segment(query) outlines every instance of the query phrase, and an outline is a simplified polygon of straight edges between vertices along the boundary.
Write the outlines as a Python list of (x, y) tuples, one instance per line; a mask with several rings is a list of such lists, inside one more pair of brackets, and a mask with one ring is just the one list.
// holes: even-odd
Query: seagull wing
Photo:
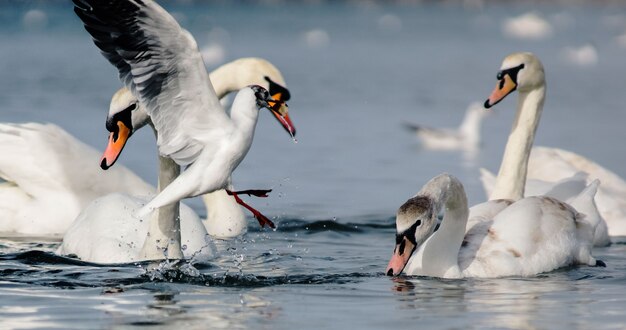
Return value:
[(221, 106), (210, 81), (196, 43), (190, 33), (182, 28), (169, 13), (152, 0), (73, 0), (76, 12), (105, 58), (118, 69), (120, 79), (132, 92), (146, 108), (157, 131), (159, 151), (162, 155), (170, 157), (182, 166), (192, 163), (204, 148), (216, 148), (210, 143), (229, 132), (232, 124)]

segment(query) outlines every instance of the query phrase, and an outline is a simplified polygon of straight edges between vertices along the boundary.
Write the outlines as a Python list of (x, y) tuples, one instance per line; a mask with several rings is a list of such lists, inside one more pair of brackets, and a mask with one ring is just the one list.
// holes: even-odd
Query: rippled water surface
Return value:
[[(266, 57), (280, 68), (292, 93), (290, 112), (299, 134), (295, 145), (267, 114), (262, 114), (252, 149), (234, 175), (235, 186), (274, 189), (269, 199), (254, 202), (279, 225), (277, 231), (260, 231), (252, 219), (249, 233), (238, 240), (217, 242), (220, 257), (208, 263), (185, 263), (178, 269), (165, 265), (149, 272), (150, 264), (101, 266), (53, 254), (59, 242), (38, 238), (0, 238), (0, 328), (126, 328), (139, 327), (240, 328), (404, 328), (623, 329), (626, 325), (626, 244), (593, 250), (595, 255), (606, 262), (607, 268), (569, 268), (531, 278), (444, 280), (425, 278), (390, 278), (382, 274), (394, 247), (394, 210), (433, 176), (446, 170), (463, 180), (471, 204), (485, 200), (478, 178), (480, 166), (496, 171), (513, 117), (515, 98), (504, 100), (483, 123), (483, 149), (476, 155), (424, 150), (402, 127), (407, 121), (439, 126), (456, 126), (470, 102), (483, 100), (492, 89), (501, 60), (508, 53), (525, 50), (538, 54), (547, 69), (548, 97), (535, 144), (561, 147), (590, 157), (624, 177), (626, 104), (626, 50), (618, 37), (626, 32), (626, 6), (592, 6), (572, 7), (516, 5), (494, 5), (481, 8), (452, 5), (394, 6), (374, 5), (285, 5), (279, 6), (164, 4), (194, 36), (215, 65), (243, 56)], [(68, 3), (24, 2), (0, 3), (0, 73), (0, 122), (53, 122), (99, 150), (105, 142), (104, 120), (111, 94), (120, 86), (115, 70), (99, 54)], [(120, 161), (151, 182), (156, 180), (155, 138), (147, 130), (134, 136)], [(534, 10), (554, 26), (551, 37), (541, 40), (520, 40), (506, 37), (502, 31), (503, 20)], [(588, 43), (597, 51), (597, 62), (584, 65), (571, 62), (566, 56), (568, 47), (580, 47)], [(200, 213), (205, 212), (199, 199), (188, 202)]]

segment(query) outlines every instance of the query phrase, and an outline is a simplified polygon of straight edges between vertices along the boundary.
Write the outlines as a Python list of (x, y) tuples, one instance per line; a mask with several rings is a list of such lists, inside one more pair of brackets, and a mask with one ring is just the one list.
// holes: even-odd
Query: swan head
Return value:
[(394, 249), (392, 257), (388, 265), (385, 273), (390, 276), (400, 275), (415, 250), (434, 232), (437, 222), (437, 217), (436, 206), (431, 197), (419, 195), (406, 201), (398, 210), (396, 216), (396, 245)]
[(525, 93), (541, 87), (545, 86), (545, 74), (543, 66), (541, 62), (534, 54), (527, 52), (510, 54), (505, 58), (497, 75), (498, 82), (494, 90), (484, 104), (484, 108), (489, 108), (497, 104), (513, 91), (517, 90), (521, 93)]
[(134, 132), (150, 122), (150, 118), (145, 110), (127, 88), (120, 88), (112, 97), (109, 110), (106, 121), (106, 129), (110, 132), (108, 143), (100, 163), (101, 168), (105, 170), (113, 165), (121, 153), (127, 141)]
[(256, 100), (256, 104), (259, 109), (264, 108), (268, 109), (274, 116), (288, 133), (290, 134), (292, 138), (295, 137), (296, 130), (289, 116), (287, 106), (284, 101), (278, 100), (273, 98), (269, 91), (263, 87), (258, 85), (253, 85), (248, 87), (251, 88), (254, 93)]

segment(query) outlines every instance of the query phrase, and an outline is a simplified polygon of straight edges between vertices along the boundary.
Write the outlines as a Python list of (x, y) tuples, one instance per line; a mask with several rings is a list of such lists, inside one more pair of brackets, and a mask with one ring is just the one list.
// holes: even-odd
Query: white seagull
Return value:
[(414, 133), (421, 141), (424, 148), (432, 150), (463, 150), (473, 152), (477, 151), (480, 146), (480, 132), (482, 120), (489, 112), (485, 111), (479, 103), (472, 103), (467, 109), (463, 120), (458, 128), (437, 128), (414, 124), (405, 123), (405, 127)]
[[(160, 154), (187, 168), (154, 198), (137, 212), (136, 216), (141, 217), (160, 207), (173, 203), (185, 198), (227, 188), (231, 173), (244, 158), (251, 145), (260, 108), (268, 108), (285, 128), (293, 137), (295, 130), (282, 104), (271, 97), (266, 89), (257, 85), (244, 88), (236, 95), (229, 118), (221, 105), (211, 84), (196, 43), (190, 33), (180, 27), (173, 17), (153, 1), (121, 0), (104, 3), (94, 0), (74, 0), (75, 10), (104, 56), (118, 69), (122, 82), (145, 107), (157, 132), (157, 142)], [(273, 226), (270, 220), (241, 200), (237, 195), (243, 193), (266, 197), (266, 190), (248, 190), (240, 192), (230, 192), (238, 203), (249, 209), (262, 225), (266, 224)]]

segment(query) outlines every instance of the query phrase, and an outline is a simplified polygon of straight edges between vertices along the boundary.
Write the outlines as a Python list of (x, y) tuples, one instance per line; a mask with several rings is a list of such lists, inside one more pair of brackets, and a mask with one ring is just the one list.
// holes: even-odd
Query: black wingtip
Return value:
[(422, 129), (422, 127), (416, 124), (408, 123), (403, 123), (403, 127), (407, 130), (412, 132), (416, 132)]

